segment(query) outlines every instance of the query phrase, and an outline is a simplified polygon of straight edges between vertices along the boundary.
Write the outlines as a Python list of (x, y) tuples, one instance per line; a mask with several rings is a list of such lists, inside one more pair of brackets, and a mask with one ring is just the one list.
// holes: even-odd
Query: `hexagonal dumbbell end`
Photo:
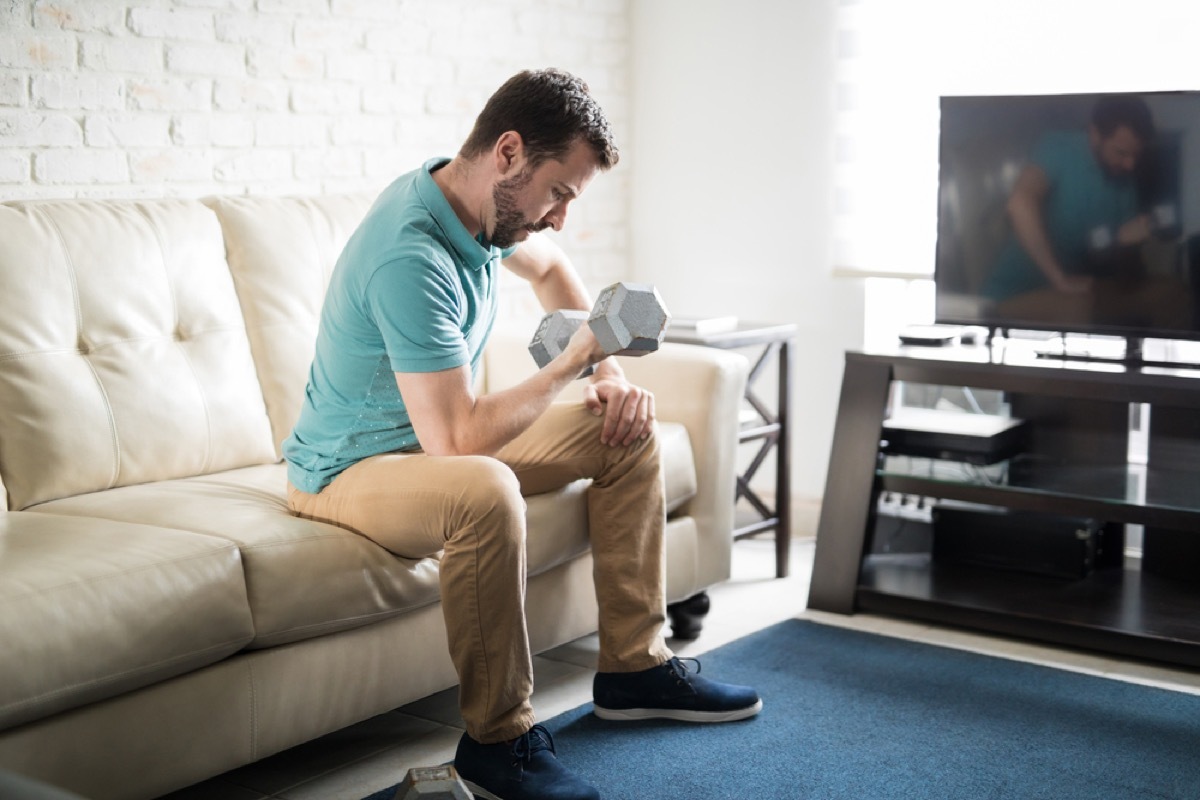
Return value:
[(433, 767), (421, 767), (410, 769), (394, 795), (392, 800), (472, 800), (472, 794), (455, 770), (453, 766), (444, 765)]
[[(543, 317), (536, 330), (528, 348), (539, 368), (544, 367), (564, 351), (571, 337), (588, 318), (588, 312), (581, 310), (563, 309), (548, 313)], [(579, 377), (590, 375), (594, 372), (594, 367), (588, 367)]]
[(632, 356), (640, 356), (657, 350), (664, 336), (670, 316), (657, 290), (652, 285), (621, 282), (607, 287), (601, 292), (588, 322), (602, 348), (609, 354)]

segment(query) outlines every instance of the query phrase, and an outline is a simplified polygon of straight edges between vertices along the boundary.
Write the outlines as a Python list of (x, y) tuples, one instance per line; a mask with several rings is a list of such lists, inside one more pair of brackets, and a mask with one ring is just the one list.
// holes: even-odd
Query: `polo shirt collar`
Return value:
[(441, 157), (427, 160), (417, 176), (416, 186), (419, 196), (446, 237), (450, 245), (454, 250), (461, 264), (475, 270), (479, 270), (499, 253), (493, 246), (483, 244), (469, 233), (432, 177), (432, 171), (449, 163), (450, 158)]

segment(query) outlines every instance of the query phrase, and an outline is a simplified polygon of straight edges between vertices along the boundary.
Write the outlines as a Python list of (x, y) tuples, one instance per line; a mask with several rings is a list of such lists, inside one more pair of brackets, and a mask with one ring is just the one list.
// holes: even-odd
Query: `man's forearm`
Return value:
[(490, 455), (528, 429), (562, 391), (586, 369), (588, 365), (602, 356), (593, 338), (581, 331), (564, 352), (528, 379), (508, 389), (479, 397), (473, 392), (471, 370), (465, 365), (457, 368), (427, 373), (395, 373), (397, 385), (408, 411), (408, 416), (421, 447), (427, 454), (437, 456)]
[(1030, 207), (1027, 203), (1010, 203), (1010, 217), (1017, 240), (1034, 263), (1052, 284), (1058, 284), (1063, 278), (1065, 274), (1054, 253), (1041, 218), (1039, 209)]
[(543, 414), (564, 388), (574, 381), (587, 366), (586, 362), (573, 358), (571, 353), (564, 353), (526, 380), (510, 388), (494, 393), (475, 397), (470, 412), (461, 419), (453, 436), (453, 455), (492, 455), (525, 431)]

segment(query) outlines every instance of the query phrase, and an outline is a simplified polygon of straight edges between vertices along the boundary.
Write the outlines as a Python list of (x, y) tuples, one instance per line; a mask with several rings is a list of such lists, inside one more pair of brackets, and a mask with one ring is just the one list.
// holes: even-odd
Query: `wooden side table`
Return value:
[[(737, 477), (735, 504), (744, 498), (759, 518), (734, 528), (734, 540), (771, 530), (775, 531), (776, 577), (788, 577), (791, 529), (790, 486), (790, 433), (789, 416), (792, 346), (797, 330), (796, 324), (741, 322), (734, 329), (707, 334), (698, 334), (690, 330), (668, 328), (665, 341), (725, 349), (757, 348), (758, 355), (749, 373), (745, 394), (749, 414), (739, 422), (739, 443), (757, 442), (759, 448), (742, 475)], [(772, 450), (776, 455), (775, 500), (773, 508), (750, 487), (751, 480)], [(776, 362), (778, 377), (777, 397), (773, 409), (755, 393), (754, 386), (773, 357)]]

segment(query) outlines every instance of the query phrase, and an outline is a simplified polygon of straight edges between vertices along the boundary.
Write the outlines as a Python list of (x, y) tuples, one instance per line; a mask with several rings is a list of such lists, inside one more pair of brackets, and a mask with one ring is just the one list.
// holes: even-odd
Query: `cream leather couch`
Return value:
[[(454, 685), (438, 596), (437, 559), (404, 560), (341, 528), (291, 517), (284, 508), (285, 474), (278, 448), (298, 413), (325, 284), (341, 247), (372, 199), (364, 195), (319, 198), (36, 202), (0, 205), (0, 767), (97, 798), (153, 798)], [(729, 576), (737, 415), (747, 367), (741, 356), (669, 344), (649, 358), (627, 360), (627, 372), (656, 393), (670, 506), (667, 547), (669, 602), (685, 599)], [(595, 609), (582, 482), (528, 500), (528, 613), (533, 646), (541, 651), (595, 630)], [(489, 350), (482, 390), (509, 385), (534, 369), (522, 340), (501, 337)]]

